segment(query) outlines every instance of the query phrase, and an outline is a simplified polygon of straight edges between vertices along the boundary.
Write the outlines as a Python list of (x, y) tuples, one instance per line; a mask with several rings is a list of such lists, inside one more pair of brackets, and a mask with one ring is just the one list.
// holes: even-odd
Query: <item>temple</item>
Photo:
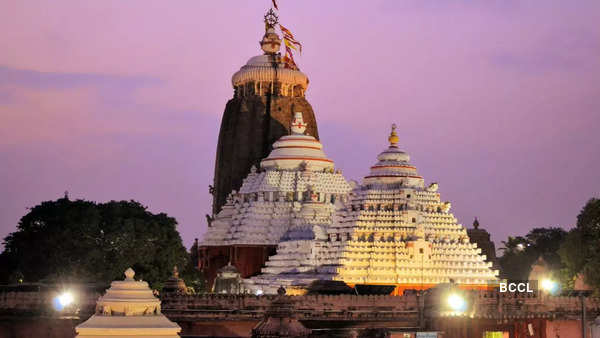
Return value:
[(260, 43), (263, 54), (251, 58), (231, 79), (234, 92), (233, 98), (227, 103), (222, 119), (218, 141), (213, 186), (211, 190), (213, 197), (213, 215), (217, 214), (226, 202), (226, 198), (232, 190), (239, 190), (243, 180), (252, 166), (258, 166), (259, 161), (269, 154), (272, 144), (282, 136), (289, 133), (289, 126), (295, 112), (302, 111), (308, 133), (319, 140), (315, 117), (311, 106), (304, 96), (309, 84), (308, 77), (297, 69), (286, 67), (279, 52), (282, 41), (274, 29), (279, 21), (273, 11), (269, 11), (265, 17), (266, 31)]
[[(308, 200), (302, 207), (300, 221), (296, 221), (282, 237), (277, 249), (277, 254), (269, 258), (260, 275), (246, 280), (246, 287), (253, 293), (274, 293), (281, 284), (293, 293), (303, 293), (315, 280), (333, 280), (342, 281), (351, 286), (362, 285), (382, 285), (393, 286), (393, 294), (400, 294), (406, 289), (426, 289), (442, 283), (454, 282), (465, 288), (488, 288), (490, 282), (497, 280), (497, 274), (475, 243), (471, 243), (466, 230), (450, 212), (450, 202), (441, 202), (437, 182), (425, 187), (424, 179), (409, 162), (410, 156), (397, 147), (398, 137), (393, 126), (389, 138), (390, 146), (377, 156), (378, 160), (361, 184), (354, 187), (347, 198), (340, 198), (341, 203), (328, 205), (319, 199)], [(330, 208), (331, 217), (319, 217), (321, 209), (326, 207)]]
[[(228, 263), (235, 265), (243, 277), (248, 277), (259, 272), (268, 256), (276, 253), (275, 249), (282, 239), (287, 237), (302, 236), (309, 238), (326, 236), (325, 231), (331, 223), (334, 216), (334, 205), (342, 203), (351, 188), (340, 172), (334, 169), (334, 163), (323, 152), (321, 143), (313, 136), (306, 135), (307, 127), (301, 112), (296, 112), (290, 124), (291, 133), (282, 137), (274, 143), (272, 152), (260, 162), (259, 168), (252, 167), (238, 191), (234, 190), (228, 196), (226, 203), (215, 217), (200, 246), (203, 253), (200, 260), (202, 268), (209, 272), (209, 281), (216, 276), (217, 269)], [(214, 259), (214, 254), (220, 252), (222, 259)]]
[(405, 289), (425, 289), (441, 283), (454, 282), (466, 288), (485, 288), (490, 281), (496, 280), (497, 273), (476, 245), (470, 242), (466, 230), (450, 212), (451, 203), (441, 201), (437, 183), (431, 183), (426, 187), (423, 177), (418, 174), (416, 167), (410, 164), (410, 156), (397, 146), (398, 138), (393, 124), (389, 139), (389, 147), (377, 156), (377, 163), (371, 167), (369, 175), (364, 178), (362, 184), (352, 191), (349, 205), (343, 223), (351, 225), (338, 227), (343, 231), (351, 231), (340, 234), (336, 231), (336, 239), (348, 239), (344, 244), (336, 279), (351, 284), (383, 284), (396, 286), (395, 293), (400, 293)]
[(486, 257), (487, 261), (492, 263), (493, 269), (499, 269), (499, 264), (496, 255), (496, 251), (494, 242), (490, 239), (490, 233), (486, 230), (480, 227), (479, 219), (475, 218), (473, 224), (473, 228), (467, 229), (467, 233), (471, 242), (477, 244), (477, 248), (481, 248), (482, 252)]
[[(228, 101), (222, 118), (217, 147), (214, 176), (214, 184), (209, 188), (213, 198), (212, 215), (207, 215), (208, 226), (219, 223), (216, 218), (222, 219), (231, 209), (220, 215), (230, 193), (239, 191), (245, 178), (253, 167), (258, 169), (260, 161), (271, 152), (273, 143), (281, 137), (290, 133), (289, 127), (296, 112), (303, 112), (303, 119), (308, 134), (318, 141), (319, 137), (314, 113), (312, 107), (305, 97), (309, 82), (308, 77), (296, 67), (287, 67), (279, 52), (282, 42), (275, 29), (279, 19), (271, 9), (265, 16), (265, 33), (260, 43), (263, 54), (251, 58), (231, 79), (234, 92), (233, 97)], [(233, 261), (244, 278), (259, 272), (267, 257), (275, 252), (276, 240), (271, 244), (230, 244), (200, 247), (199, 253), (202, 258), (199, 262), (199, 267), (205, 271), (209, 282), (213, 282), (218, 269)], [(232, 258), (235, 252), (242, 260)]]
[[(377, 161), (361, 184), (347, 181), (326, 155), (318, 138), (315, 116), (304, 95), (308, 85), (308, 77), (293, 66), (284, 63), (279, 53), (281, 40), (275, 30), (279, 18), (270, 10), (265, 17), (266, 31), (260, 43), (264, 54), (254, 57), (233, 76), (234, 97), (228, 102), (223, 118), (218, 143), (213, 192), (213, 215), (208, 217), (208, 230), (199, 245), (198, 265), (205, 273), (211, 286), (219, 275), (215, 290), (275, 294), (282, 285), (291, 294), (302, 294), (315, 282), (330, 281), (355, 286), (382, 286), (399, 295), (406, 289), (426, 289), (441, 283), (455, 282), (465, 288), (484, 288), (497, 279), (497, 272), (477, 244), (472, 242), (466, 230), (450, 212), (450, 203), (441, 201), (437, 183), (426, 184), (410, 161), (410, 156), (398, 147), (398, 137), (394, 125), (388, 140), (390, 145), (377, 156)], [(236, 278), (229, 278), (230, 270), (236, 273)]]

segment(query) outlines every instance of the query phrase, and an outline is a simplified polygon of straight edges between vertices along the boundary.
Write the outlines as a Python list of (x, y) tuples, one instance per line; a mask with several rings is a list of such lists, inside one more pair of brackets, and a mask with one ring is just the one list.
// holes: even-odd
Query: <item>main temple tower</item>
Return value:
[(290, 133), (289, 128), (295, 112), (303, 112), (308, 134), (318, 139), (318, 130), (313, 110), (305, 95), (309, 82), (308, 77), (298, 69), (283, 62), (280, 52), (281, 40), (275, 30), (279, 20), (271, 9), (265, 16), (265, 33), (260, 43), (263, 54), (251, 58), (232, 78), (234, 93), (233, 98), (228, 101), (222, 118), (215, 161), (214, 184), (211, 190), (213, 197), (213, 216), (217, 214), (225, 203), (229, 193), (240, 188), (243, 180), (252, 166), (258, 166), (261, 160), (267, 156), (272, 149), (272, 144), (281, 137)]

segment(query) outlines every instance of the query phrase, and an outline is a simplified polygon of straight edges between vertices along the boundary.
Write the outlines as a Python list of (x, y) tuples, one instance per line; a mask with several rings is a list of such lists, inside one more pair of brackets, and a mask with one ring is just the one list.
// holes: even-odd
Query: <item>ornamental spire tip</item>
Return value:
[(389, 138), (388, 136), (388, 140), (389, 142), (391, 147), (396, 147), (399, 140), (399, 139), (395, 131), (397, 127), (396, 124), (392, 124), (391, 128), (391, 132)]

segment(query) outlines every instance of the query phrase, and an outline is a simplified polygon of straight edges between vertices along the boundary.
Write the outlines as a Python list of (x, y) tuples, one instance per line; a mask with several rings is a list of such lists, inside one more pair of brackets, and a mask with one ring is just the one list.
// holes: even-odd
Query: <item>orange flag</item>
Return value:
[(300, 51), (300, 54), (302, 51), (302, 47), (301, 43), (296, 40), (290, 30), (289, 30), (280, 24), (279, 25), (283, 35), (284, 41), (285, 44), (296, 50), (296, 49)]
[(283, 58), (284, 65), (286, 68), (297, 69), (299, 69), (298, 68), (293, 58), (293, 55), (291, 50), (287, 45), (286, 48), (286, 52), (284, 57)]

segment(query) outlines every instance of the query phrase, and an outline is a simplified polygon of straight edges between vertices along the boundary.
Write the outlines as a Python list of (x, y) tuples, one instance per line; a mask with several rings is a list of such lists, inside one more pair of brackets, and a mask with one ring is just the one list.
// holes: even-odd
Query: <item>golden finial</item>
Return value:
[(388, 141), (390, 142), (390, 146), (394, 146), (395, 147), (399, 140), (395, 130), (396, 130), (396, 124), (392, 124), (390, 136), (389, 135)]

